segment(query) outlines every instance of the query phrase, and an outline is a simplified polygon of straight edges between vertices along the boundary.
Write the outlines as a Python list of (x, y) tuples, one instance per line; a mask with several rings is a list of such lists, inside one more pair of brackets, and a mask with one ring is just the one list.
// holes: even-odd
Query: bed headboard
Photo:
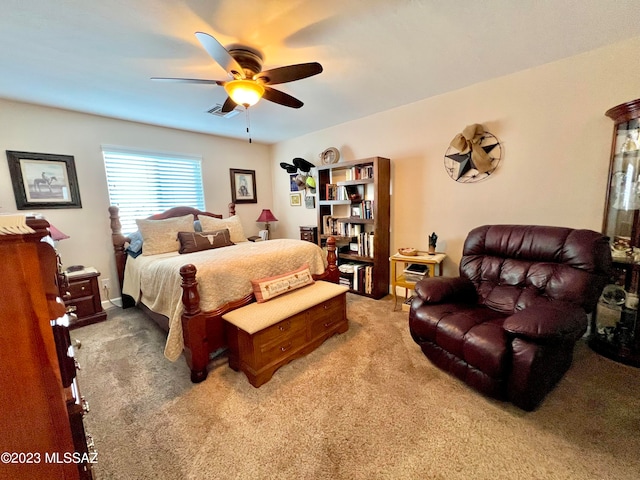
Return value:
[[(114, 248), (114, 252), (119, 283), (121, 291), (124, 277), (124, 271), (127, 258), (127, 254), (125, 250), (125, 245), (130, 242), (130, 238), (122, 234), (122, 228), (119, 216), (119, 208), (111, 205), (108, 209), (110, 217), (110, 226), (112, 233), (112, 243)], [(160, 220), (168, 218), (177, 217), (193, 214), (196, 220), (201, 216), (207, 216), (219, 218), (223, 218), (223, 214), (216, 214), (199, 210), (188, 206), (178, 206), (157, 214), (151, 215), (148, 219)], [(228, 216), (236, 215), (234, 202), (228, 205)], [(123, 305), (125, 301), (123, 297)]]

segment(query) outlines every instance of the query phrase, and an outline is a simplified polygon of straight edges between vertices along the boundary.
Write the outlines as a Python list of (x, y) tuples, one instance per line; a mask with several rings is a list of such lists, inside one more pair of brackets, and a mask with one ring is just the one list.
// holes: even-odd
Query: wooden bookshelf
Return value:
[[(327, 236), (333, 236), (337, 239), (338, 249), (338, 265), (350, 263), (360, 266), (362, 278), (356, 291), (351, 284), (352, 292), (378, 299), (389, 294), (389, 253), (390, 231), (390, 160), (382, 157), (374, 157), (361, 160), (347, 161), (317, 167), (318, 173), (318, 206), (317, 210), (318, 242), (320, 246), (325, 246)], [(358, 250), (352, 251), (349, 244), (357, 244)]]

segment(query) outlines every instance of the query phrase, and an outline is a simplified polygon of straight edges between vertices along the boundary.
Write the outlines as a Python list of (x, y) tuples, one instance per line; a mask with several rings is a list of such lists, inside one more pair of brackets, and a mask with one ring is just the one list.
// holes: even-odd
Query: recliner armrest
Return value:
[(577, 306), (565, 303), (555, 302), (547, 305), (531, 306), (508, 317), (503, 324), (504, 330), (515, 336), (537, 341), (546, 340), (568, 340), (577, 341), (587, 330), (587, 316), (584, 310)]
[(417, 282), (414, 289), (417, 296), (425, 302), (430, 303), (460, 302), (465, 303), (471, 303), (476, 301), (477, 295), (475, 287), (471, 281), (463, 277), (430, 277)]

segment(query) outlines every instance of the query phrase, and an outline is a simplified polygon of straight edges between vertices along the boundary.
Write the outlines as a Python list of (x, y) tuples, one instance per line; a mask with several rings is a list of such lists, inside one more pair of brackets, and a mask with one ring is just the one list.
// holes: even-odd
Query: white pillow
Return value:
[(230, 233), (230, 238), (233, 243), (245, 242), (248, 241), (244, 233), (243, 228), (238, 215), (236, 215), (226, 218), (221, 219), (202, 215), (199, 218), (203, 231), (228, 229)]
[(180, 247), (180, 243), (178, 239), (178, 232), (194, 232), (194, 216), (190, 213), (189, 215), (159, 220), (141, 219), (137, 219), (136, 223), (143, 238), (142, 255), (152, 255), (169, 252), (178, 251)]

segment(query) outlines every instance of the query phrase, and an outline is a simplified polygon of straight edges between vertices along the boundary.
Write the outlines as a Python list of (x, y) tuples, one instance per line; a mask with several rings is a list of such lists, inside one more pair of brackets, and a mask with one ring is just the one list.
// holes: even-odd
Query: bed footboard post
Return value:
[(327, 244), (327, 259), (328, 265), (325, 273), (326, 275), (326, 280), (335, 283), (339, 283), (339, 271), (337, 265), (336, 246), (336, 242), (334, 237), (331, 236), (327, 238), (326, 246)]
[[(129, 241), (130, 239), (122, 234), (121, 230), (122, 228), (119, 216), (119, 207), (115, 206), (111, 206), (108, 208), (110, 219), (110, 226), (112, 233), (112, 243), (114, 248), (114, 252), (119, 285), (122, 293), (125, 266), (127, 258), (127, 254), (125, 250), (125, 243)], [(132, 298), (121, 294), (122, 295), (123, 308), (133, 307), (135, 303)]]
[(181, 318), (183, 331), (184, 345), (184, 352), (187, 363), (191, 371), (191, 382), (196, 383), (204, 381), (207, 377), (208, 352), (206, 336), (206, 327), (205, 318), (200, 308), (199, 304), (200, 300), (197, 288), (198, 283), (196, 279), (196, 266), (189, 264), (180, 268), (180, 274), (182, 278), (182, 302), (184, 306), (184, 311)]

